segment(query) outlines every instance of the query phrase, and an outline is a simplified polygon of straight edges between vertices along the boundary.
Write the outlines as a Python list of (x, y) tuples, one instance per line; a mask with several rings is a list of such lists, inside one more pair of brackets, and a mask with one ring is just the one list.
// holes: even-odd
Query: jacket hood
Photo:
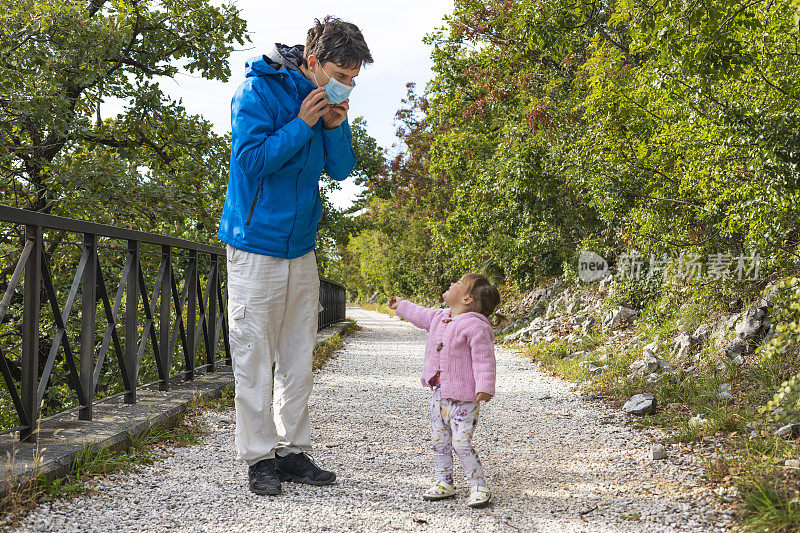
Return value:
[(303, 57), (304, 45), (296, 45), (291, 47), (276, 42), (273, 47), (266, 54), (248, 59), (245, 63), (245, 77), (252, 77), (266, 75), (274, 75), (282, 68), (293, 70), (300, 72), (300, 67), (303, 63)]
[(469, 312), (465, 314), (469, 316), (474, 320), (477, 319), (491, 326), (491, 323), (489, 319), (484, 315), (480, 313), (476, 312)]
[(245, 75), (247, 78), (267, 75), (276, 75), (278, 70), (274, 68), (266, 61), (264, 56), (258, 56), (248, 59), (245, 63)]

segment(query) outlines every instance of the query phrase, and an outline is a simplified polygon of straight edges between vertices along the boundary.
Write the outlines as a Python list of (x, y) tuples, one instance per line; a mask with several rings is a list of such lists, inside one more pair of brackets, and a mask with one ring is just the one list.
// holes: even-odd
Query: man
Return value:
[(308, 401), (313, 383), (312, 354), (315, 343), (319, 305), (319, 282), (315, 253), (316, 233), (322, 210), (318, 182), (323, 170), (336, 180), (346, 179), (356, 163), (347, 116), (350, 92), (362, 65), (373, 62), (370, 52), (357, 26), (328, 16), (309, 30), (305, 47), (276, 44), (270, 53), (247, 61), (246, 78), (232, 99), (232, 147), (229, 182), (218, 235), (227, 245), (228, 307), (235, 387), (237, 459), (249, 464), (249, 489), (258, 495), (281, 493), (281, 480), (321, 485), (335, 482), (335, 473), (321, 469), (306, 455), (311, 449)]

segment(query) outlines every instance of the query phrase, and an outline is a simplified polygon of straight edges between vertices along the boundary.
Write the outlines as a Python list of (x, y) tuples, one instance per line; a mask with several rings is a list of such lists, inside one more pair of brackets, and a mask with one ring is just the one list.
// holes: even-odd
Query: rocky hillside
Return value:
[[(746, 524), (760, 523), (765, 514), (781, 516), (768, 530), (780, 530), (784, 523), (800, 526), (793, 500), (800, 489), (798, 470), (800, 453), (795, 439), (800, 435), (800, 419), (792, 404), (766, 410), (765, 405), (798, 371), (796, 349), (783, 349), (777, 356), (765, 357), (760, 349), (776, 336), (776, 293), (741, 295), (728, 302), (721, 297), (693, 297), (664, 293), (638, 309), (629, 303), (621, 283), (610, 276), (595, 285), (570, 286), (559, 279), (529, 293), (503, 309), (511, 321), (497, 332), (499, 341), (524, 352), (546, 370), (576, 382), (591, 398), (602, 398), (626, 413), (633, 425), (665, 427), (664, 452), (674, 445), (705, 448), (707, 482), (722, 493), (730, 490), (741, 521)], [(663, 452), (654, 450), (654, 459)]]
[[(666, 372), (692, 372), (705, 348), (718, 356), (717, 366), (724, 368), (727, 360), (739, 366), (759, 347), (774, 337), (776, 329), (771, 319), (774, 293), (759, 297), (753, 306), (742, 312), (721, 315), (712, 320), (693, 327), (691, 323), (679, 318), (673, 335), (663, 338), (657, 337), (645, 344), (635, 327), (640, 311), (621, 305), (608, 309), (604, 299), (614, 279), (610, 276), (601, 282), (596, 289), (584, 289), (568, 287), (558, 278), (547, 287), (532, 291), (511, 309), (512, 321), (498, 332), (506, 343), (520, 342), (530, 344), (560, 340), (576, 346), (598, 334), (608, 336), (623, 343), (624, 347), (641, 346), (642, 357), (629, 367), (632, 373), (648, 376), (648, 380), (656, 380)], [(586, 351), (576, 349), (570, 352), (571, 357), (590, 358)], [(590, 366), (592, 373), (603, 371), (603, 367)]]

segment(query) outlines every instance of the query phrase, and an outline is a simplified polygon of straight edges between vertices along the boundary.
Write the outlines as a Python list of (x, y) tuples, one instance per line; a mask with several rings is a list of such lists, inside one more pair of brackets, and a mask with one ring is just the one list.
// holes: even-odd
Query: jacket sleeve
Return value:
[(312, 138), (312, 130), (301, 118), (296, 117), (281, 127), (276, 129), (271, 112), (267, 107), (253, 86), (249, 85), (240, 89), (232, 102), (232, 156), (248, 179), (262, 179), (267, 175), (275, 172), (303, 147)]
[(475, 393), (484, 392), (494, 396), (495, 392), (496, 368), (496, 363), (494, 349), (494, 335), (490, 326), (483, 324), (474, 330), (468, 332), (468, 342), (470, 347), (473, 372), (476, 386)]
[(440, 309), (432, 308), (426, 308), (415, 304), (407, 300), (402, 300), (398, 306), (396, 312), (397, 316), (409, 321), (414, 325), (422, 329), (429, 331), (435, 313)]
[(347, 120), (345, 119), (339, 127), (329, 130), (323, 128), (323, 138), (326, 161), (325, 166), (325, 170), (329, 176), (336, 180), (340, 181), (346, 179), (355, 166), (356, 162), (356, 158), (352, 144), (352, 134)]

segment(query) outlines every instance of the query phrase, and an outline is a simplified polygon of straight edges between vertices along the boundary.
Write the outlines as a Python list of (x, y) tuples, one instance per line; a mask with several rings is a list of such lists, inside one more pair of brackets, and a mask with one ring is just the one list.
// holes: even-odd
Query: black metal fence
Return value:
[[(109, 373), (114, 375), (127, 403), (136, 403), (136, 392), (144, 377), (154, 377), (161, 390), (168, 390), (171, 377), (180, 376), (191, 381), (199, 371), (213, 372), (218, 364), (230, 364), (225, 279), (225, 249), (165, 236), (0, 206), (0, 221), (11, 225), (12, 230), (0, 243), (6, 258), (7, 281), (0, 307), (0, 369), (18, 419), (21, 440), (35, 440), (35, 430), (57, 361), (66, 382), (58, 386), (75, 397), (80, 419), (90, 420), (102, 374), (104, 385)], [(342, 285), (321, 278), (319, 329), (344, 319), (346, 291)], [(107, 290), (106, 280), (119, 280), (114, 294)], [(71, 317), (80, 290), (79, 318)], [(183, 357), (173, 358), (179, 341)], [(148, 274), (156, 280), (148, 287)], [(69, 240), (78, 234), (83, 237), (79, 241)], [(108, 358), (109, 349), (116, 357)]]
[(323, 307), (319, 314), (319, 330), (323, 329), (331, 325), (345, 320), (346, 306), (346, 287), (340, 284), (322, 277), (320, 277), (320, 303)]

